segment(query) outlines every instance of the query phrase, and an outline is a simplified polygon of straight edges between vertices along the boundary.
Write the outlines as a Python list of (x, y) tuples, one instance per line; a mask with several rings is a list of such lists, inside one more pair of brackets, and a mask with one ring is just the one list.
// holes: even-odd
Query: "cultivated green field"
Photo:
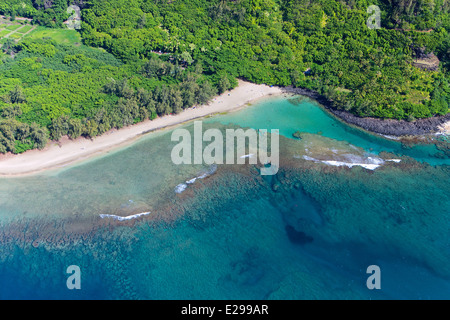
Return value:
[(0, 29), (0, 38), (2, 38), (11, 32), (8, 30)]
[(8, 37), (15, 40), (19, 40), (22, 36), (22, 35), (18, 33), (13, 33), (15, 34), (12, 34)]
[(9, 38), (13, 39), (17, 41), (21, 40), (25, 38), (37, 39), (46, 38), (51, 38), (59, 43), (75, 45), (79, 45), (81, 42), (81, 36), (77, 31), (68, 29), (56, 29), (39, 26), (27, 25), (17, 22), (13, 22), (6, 20), (2, 20), (0, 24), (0, 40), (3, 40), (5, 38)]
[(29, 32), (32, 28), (33, 30), (33, 26), (29, 25), (26, 25), (19, 30), (16, 31), (20, 33), (22, 33), (23, 34)]
[(22, 25), (20, 24), (14, 24), (7, 26), (6, 29), (9, 30), (14, 31), (22, 27)]
[(4, 19), (0, 19), (0, 40), (2, 40), (6, 38), (14, 39), (14, 40), (18, 41), (23, 37), (28, 35), (27, 33), (36, 28), (35, 26), (25, 24), (21, 21), (12, 21)]
[(79, 33), (75, 30), (65, 29), (55, 29), (39, 26), (31, 32), (25, 37), (33, 39), (47, 38), (51, 38), (59, 43), (76, 45), (81, 43), (81, 37)]

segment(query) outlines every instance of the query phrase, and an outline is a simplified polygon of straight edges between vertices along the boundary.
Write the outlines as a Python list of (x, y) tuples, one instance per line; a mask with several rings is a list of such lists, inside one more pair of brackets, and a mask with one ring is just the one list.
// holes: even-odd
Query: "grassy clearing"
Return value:
[(14, 25), (10, 25), (6, 27), (7, 30), (14, 31), (23, 26), (19, 24), (12, 24)]
[(79, 33), (75, 30), (65, 29), (53, 29), (39, 26), (36, 29), (26, 36), (26, 38), (38, 39), (45, 38), (50, 38), (60, 43), (76, 45), (81, 43), (81, 37)]
[(57, 29), (42, 27), (43, 26), (23, 25), (18, 23), (10, 24), (1, 24), (2, 21), (0, 21), (0, 40), (5, 39), (5, 36), (10, 35), (7, 37), (17, 41), (27, 38), (35, 39), (50, 38), (54, 40), (59, 43), (78, 46), (82, 42), (80, 34), (76, 30), (64, 29)]
[(9, 37), (9, 38), (16, 40), (21, 38), (22, 36), (22, 35), (18, 33), (13, 33), (15, 34), (11, 34)]
[(18, 32), (24, 34), (31, 30), (34, 27), (30, 25), (26, 25), (28, 26), (25, 26), (19, 30), (16, 31)]
[(0, 38), (4, 37), (5, 36), (11, 32), (10, 30), (3, 30), (1, 31), (0, 32)]

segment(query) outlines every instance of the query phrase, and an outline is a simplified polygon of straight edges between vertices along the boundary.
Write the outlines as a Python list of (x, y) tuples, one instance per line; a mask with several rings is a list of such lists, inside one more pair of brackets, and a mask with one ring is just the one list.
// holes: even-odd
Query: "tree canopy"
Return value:
[[(0, 66), (0, 152), (20, 152), (45, 145), (47, 137), (56, 140), (65, 135), (74, 138), (81, 136), (94, 137), (113, 128), (117, 128), (207, 102), (212, 97), (236, 86), (238, 78), (271, 85), (294, 86), (312, 89), (334, 101), (337, 107), (357, 115), (411, 120), (449, 113), (450, 4), (448, 0), (237, 0), (82, 0), (73, 2), (64, 0), (5, 0), (0, 3), (0, 13), (34, 18), (33, 23), (59, 28), (67, 17), (67, 5), (74, 3), (81, 7), (82, 23), (81, 33), (84, 44), (80, 46), (62, 44), (50, 39), (24, 40), (18, 44), (5, 39), (2, 49), (9, 56), (3, 56)], [(419, 51), (427, 53), (434, 52), (441, 61), (437, 71), (419, 69), (412, 64)], [(381, 28), (373, 29), (366, 26), (370, 15), (366, 8), (375, 4), (381, 9)]]

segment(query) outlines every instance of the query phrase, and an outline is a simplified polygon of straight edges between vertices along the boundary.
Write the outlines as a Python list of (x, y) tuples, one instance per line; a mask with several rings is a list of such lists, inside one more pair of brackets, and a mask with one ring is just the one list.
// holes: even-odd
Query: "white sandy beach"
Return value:
[(7, 154), (9, 155), (0, 155), (0, 176), (17, 176), (31, 174), (48, 169), (56, 168), (77, 162), (106, 152), (118, 147), (123, 146), (132, 142), (147, 132), (175, 125), (217, 113), (226, 112), (239, 109), (248, 103), (263, 97), (271, 95), (281, 94), (282, 90), (278, 87), (270, 87), (266, 85), (258, 85), (243, 81), (239, 81), (238, 87), (219, 96), (212, 100), (209, 104), (188, 109), (178, 114), (160, 117), (152, 121), (148, 120), (138, 124), (117, 130), (112, 130), (92, 140), (83, 138), (72, 140), (64, 137), (59, 143), (49, 142), (45, 150), (31, 150), (19, 155)]

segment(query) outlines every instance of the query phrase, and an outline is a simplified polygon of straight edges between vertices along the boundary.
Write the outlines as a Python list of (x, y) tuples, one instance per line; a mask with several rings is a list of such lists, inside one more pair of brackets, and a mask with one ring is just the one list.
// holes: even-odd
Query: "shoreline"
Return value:
[(301, 88), (271, 86), (260, 84), (255, 84), (238, 79), (238, 86), (234, 89), (214, 98), (207, 104), (186, 109), (175, 115), (166, 115), (152, 120), (148, 120), (120, 129), (113, 129), (100, 136), (90, 139), (82, 137), (72, 140), (65, 136), (59, 141), (50, 141), (43, 150), (30, 150), (24, 153), (17, 155), (9, 153), (4, 155), (0, 155), (0, 177), (16, 177), (32, 175), (45, 171), (60, 168), (87, 160), (99, 155), (103, 155), (114, 149), (130, 145), (144, 135), (149, 133), (183, 124), (195, 120), (221, 113), (235, 111), (243, 108), (250, 103), (253, 103), (260, 99), (285, 94), (293, 94), (305, 96), (318, 102), (330, 113), (346, 124), (355, 126), (374, 134), (399, 137), (450, 134), (450, 114), (438, 117), (417, 120), (413, 122), (408, 122), (404, 120), (385, 120), (374, 118), (362, 118), (345, 111), (337, 110), (332, 102), (313, 90)]
[(147, 120), (118, 130), (113, 129), (100, 136), (90, 139), (82, 137), (74, 140), (64, 137), (58, 142), (52, 141), (42, 150), (30, 150), (24, 153), (16, 155), (12, 154), (0, 155), (0, 177), (16, 177), (32, 175), (45, 171), (59, 168), (86, 160), (98, 155), (102, 155), (112, 150), (129, 145), (134, 142), (145, 134), (183, 124), (190, 121), (225, 112), (236, 111), (244, 107), (249, 103), (254, 102), (262, 98), (286, 93), (282, 88), (273, 86), (261, 85), (239, 80), (236, 88), (212, 99), (208, 104), (189, 108), (175, 115), (167, 115), (151, 120)]
[(384, 136), (394, 136), (398, 138), (413, 136), (437, 135), (442, 134), (450, 135), (450, 113), (443, 116), (437, 116), (429, 118), (419, 119), (413, 122), (409, 122), (405, 120), (387, 119), (382, 119), (370, 117), (359, 117), (346, 111), (339, 110), (335, 107), (333, 102), (313, 90), (301, 88), (285, 87), (284, 92), (293, 93), (305, 96), (315, 100), (321, 104), (326, 110), (339, 119), (347, 124), (352, 125), (365, 130), (373, 134), (378, 134)]

